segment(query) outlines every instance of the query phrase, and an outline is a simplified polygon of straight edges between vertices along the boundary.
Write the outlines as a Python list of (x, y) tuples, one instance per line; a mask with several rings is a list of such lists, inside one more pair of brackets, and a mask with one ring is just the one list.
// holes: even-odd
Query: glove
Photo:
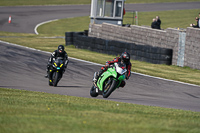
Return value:
[(110, 65), (110, 61), (107, 61), (105, 66), (107, 69)]
[(109, 66), (110, 65), (110, 61), (107, 61), (106, 64), (106, 66)]

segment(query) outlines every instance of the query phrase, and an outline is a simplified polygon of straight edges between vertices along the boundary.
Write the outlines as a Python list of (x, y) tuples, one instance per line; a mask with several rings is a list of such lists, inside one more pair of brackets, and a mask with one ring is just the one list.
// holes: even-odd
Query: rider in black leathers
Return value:
[[(62, 58), (64, 63), (64, 67), (65, 69), (63, 71), (64, 74), (66, 68), (69, 61), (68, 59), (68, 55), (67, 54), (65, 50), (64, 52), (64, 46), (63, 45), (59, 45), (57, 50), (56, 50), (52, 53), (50, 58), (49, 58), (46, 70), (47, 71), (47, 75), (44, 77), (48, 78), (49, 76), (50, 74), (51, 76), (51, 72), (49, 72), (49, 70), (52, 65), (53, 60), (54, 60), (59, 57), (60, 58)], [(52, 79), (49, 79), (50, 84), (52, 81)]]

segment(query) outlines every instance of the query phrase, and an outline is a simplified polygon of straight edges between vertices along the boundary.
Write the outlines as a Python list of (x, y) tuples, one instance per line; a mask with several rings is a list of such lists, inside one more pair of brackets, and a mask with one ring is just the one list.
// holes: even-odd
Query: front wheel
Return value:
[(117, 81), (111, 78), (110, 77), (108, 81), (105, 85), (104, 88), (103, 93), (102, 93), (104, 98), (105, 98), (109, 97), (111, 93), (115, 90)]
[(98, 93), (96, 93), (96, 87), (93, 85), (91, 88), (90, 92), (90, 96), (93, 97), (97, 97), (98, 95)]
[(61, 76), (59, 72), (54, 72), (53, 75), (53, 86), (56, 87), (58, 83)]

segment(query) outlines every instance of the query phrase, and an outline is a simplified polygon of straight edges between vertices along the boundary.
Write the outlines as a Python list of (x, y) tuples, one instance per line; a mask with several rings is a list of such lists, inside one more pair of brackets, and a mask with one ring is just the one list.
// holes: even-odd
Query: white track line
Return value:
[(39, 35), (38, 34), (40, 33), (37, 32), (37, 28), (42, 25), (50, 22), (57, 21), (59, 19), (53, 19), (55, 20), (51, 20), (47, 21), (37, 24), (35, 28), (34, 27), (35, 34)]
[[(152, 76), (139, 73), (133, 72), (131, 72), (131, 73), (147, 77), (158, 79), (168, 81), (177, 83), (187, 85), (196, 87), (200, 87), (200, 86), (194, 84), (186, 83), (178, 81), (166, 79), (158, 77), (156, 77)], [(16, 44), (3, 41), (0, 40), (0, 43), (4, 43), (10, 45), (12, 45), (25, 48), (36, 51), (39, 51), (45, 53), (51, 54), (51, 52), (43, 51), (36, 49), (28, 47), (23, 46)], [(74, 60), (75, 60), (91, 64), (102, 66), (103, 64), (96, 63), (88, 61), (86, 61), (84, 60), (71, 57), (68, 58), (70, 58)]]

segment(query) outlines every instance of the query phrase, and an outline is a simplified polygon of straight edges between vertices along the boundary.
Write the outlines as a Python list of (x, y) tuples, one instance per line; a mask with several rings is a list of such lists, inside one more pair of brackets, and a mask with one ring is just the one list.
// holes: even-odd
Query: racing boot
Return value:
[(99, 76), (97, 75), (99, 75), (98, 72), (96, 72), (94, 73), (93, 82), (96, 87), (98, 85), (96, 84)]
[(49, 78), (49, 65), (48, 64), (46, 70), (47, 74), (43, 77), (48, 78)]
[(97, 86), (97, 82), (99, 77), (101, 76), (104, 71), (104, 69), (102, 69), (98, 72), (95, 72), (94, 75), (93, 81), (95, 86)]
[(48, 78), (48, 74), (47, 74), (43, 77)]
[(48, 78), (49, 78), (49, 76), (48, 71), (47, 74), (43, 77)]
[(49, 80), (49, 86), (53, 86), (53, 84), (52, 80)]

